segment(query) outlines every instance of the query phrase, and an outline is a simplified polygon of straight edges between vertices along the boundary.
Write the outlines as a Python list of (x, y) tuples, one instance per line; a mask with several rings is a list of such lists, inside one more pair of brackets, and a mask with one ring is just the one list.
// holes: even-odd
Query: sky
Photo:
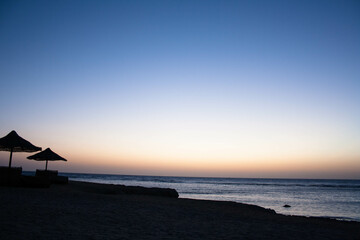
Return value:
[[(49, 162), (49, 169), (70, 172), (181, 176), (288, 178), (341, 178), (360, 179), (360, 2), (347, 0), (306, 1), (175, 1), (96, 1), (0, 1), (0, 138), (14, 130), (21, 136), (44, 149), (48, 147), (69, 161)], [(13, 166), (22, 166), (24, 170), (44, 169), (45, 163), (27, 160), (28, 153), (14, 153)], [(0, 151), (0, 165), (8, 166), (9, 153)]]

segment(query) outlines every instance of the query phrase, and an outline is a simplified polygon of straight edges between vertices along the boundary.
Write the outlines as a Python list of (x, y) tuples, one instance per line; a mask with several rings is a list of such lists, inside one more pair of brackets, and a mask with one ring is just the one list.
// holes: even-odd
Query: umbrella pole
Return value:
[(45, 171), (47, 171), (48, 161), (47, 159), (46, 161), (46, 166)]
[(9, 168), (11, 168), (12, 156), (13, 152), (13, 148), (11, 148), (9, 162)]

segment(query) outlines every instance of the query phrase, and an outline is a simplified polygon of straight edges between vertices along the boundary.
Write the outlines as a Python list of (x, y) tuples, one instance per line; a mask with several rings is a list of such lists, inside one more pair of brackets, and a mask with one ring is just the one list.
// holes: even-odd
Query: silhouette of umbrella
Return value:
[(12, 156), (13, 152), (31, 152), (42, 151), (41, 147), (39, 147), (35, 146), (28, 141), (19, 136), (14, 130), (9, 133), (9, 134), (2, 138), (0, 138), (0, 151), (10, 151), (9, 166), (9, 168), (11, 168)]
[(49, 148), (48, 148), (43, 151), (28, 157), (26, 158), (29, 159), (39, 161), (46, 161), (46, 166), (45, 170), (47, 170), (48, 162), (49, 161), (58, 161), (56, 160), (68, 161), (54, 152)]

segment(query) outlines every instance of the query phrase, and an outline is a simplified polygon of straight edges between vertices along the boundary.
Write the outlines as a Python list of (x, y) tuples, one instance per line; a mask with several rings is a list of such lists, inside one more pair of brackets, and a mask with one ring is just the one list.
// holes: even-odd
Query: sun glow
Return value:
[[(51, 163), (48, 167), (70, 172), (82, 172), (161, 175), (258, 177), (293, 177), (360, 178), (360, 107), (359, 81), (360, 41), (358, 3), (342, 1), (330, 4), (308, 2), (305, 7), (297, 2), (262, 4), (238, 1), (224, 3), (220, 1), (204, 5), (202, 1), (156, 4), (146, 1), (136, 4), (124, 1), (91, 2), (85, 9), (82, 1), (55, 3), (49, 1), (45, 3), (17, 4), (10, 1), (2, 5), (0, 28), (0, 110), (0, 138), (14, 129), (23, 137), (43, 149), (49, 147), (69, 161)], [(29, 170), (42, 167), (42, 163), (26, 160), (26, 155), (14, 154), (14, 165)], [(7, 166), (8, 152), (0, 152), (0, 164)], [(51, 9), (51, 20), (47, 9)]]

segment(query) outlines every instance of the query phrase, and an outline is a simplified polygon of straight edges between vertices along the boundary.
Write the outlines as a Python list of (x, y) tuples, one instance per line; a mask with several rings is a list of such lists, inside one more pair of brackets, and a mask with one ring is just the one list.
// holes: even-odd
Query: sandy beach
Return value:
[(71, 182), (67, 185), (53, 185), (47, 189), (0, 187), (0, 229), (1, 239), (360, 239), (360, 223), (338, 221), (329, 219), (283, 216), (266, 209), (256, 206), (236, 203), (186, 199), (121, 193), (116, 185), (110, 185), (76, 182)]

